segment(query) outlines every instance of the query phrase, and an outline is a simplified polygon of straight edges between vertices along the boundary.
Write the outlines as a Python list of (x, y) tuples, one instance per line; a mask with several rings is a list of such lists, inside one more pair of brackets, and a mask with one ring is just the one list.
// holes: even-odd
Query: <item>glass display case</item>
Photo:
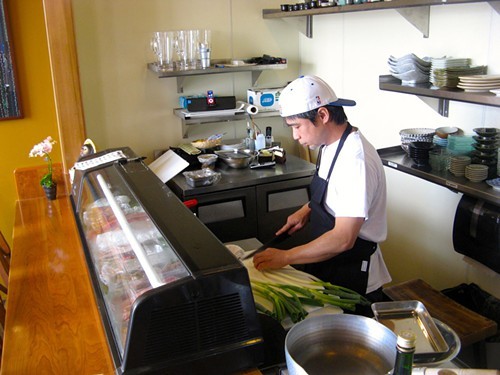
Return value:
[(97, 154), (77, 163), (71, 198), (97, 300), (117, 370), (121, 374), (151, 373), (174, 374), (219, 374), (257, 366), (262, 356), (262, 338), (246, 269), (231, 253), (182, 203), (129, 148)]

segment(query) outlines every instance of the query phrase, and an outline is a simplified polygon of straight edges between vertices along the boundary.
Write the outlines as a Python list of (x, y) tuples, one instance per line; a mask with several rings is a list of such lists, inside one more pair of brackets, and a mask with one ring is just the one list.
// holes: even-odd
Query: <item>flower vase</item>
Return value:
[(43, 186), (47, 199), (51, 200), (55, 200), (57, 196), (57, 184), (54, 183), (51, 187), (49, 187)]

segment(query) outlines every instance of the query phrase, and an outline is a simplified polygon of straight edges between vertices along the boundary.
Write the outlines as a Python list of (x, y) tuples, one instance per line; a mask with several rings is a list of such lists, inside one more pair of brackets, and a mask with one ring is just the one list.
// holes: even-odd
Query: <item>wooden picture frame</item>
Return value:
[(20, 104), (19, 89), (16, 73), (15, 66), (14, 54), (10, 37), (9, 23), (5, 0), (0, 0), (0, 100), (0, 120), (18, 119), (23, 117)]

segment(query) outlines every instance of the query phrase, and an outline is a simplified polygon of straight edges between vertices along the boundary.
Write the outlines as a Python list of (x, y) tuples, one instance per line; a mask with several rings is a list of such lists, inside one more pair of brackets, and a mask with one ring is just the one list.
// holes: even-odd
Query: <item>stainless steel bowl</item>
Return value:
[(230, 167), (239, 169), (248, 167), (250, 163), (254, 160), (254, 155), (240, 150), (234, 151), (216, 151), (216, 153), (222, 161), (226, 163)]
[(343, 374), (357, 374), (372, 375), (386, 374), (393, 368), (396, 356), (396, 335), (388, 328), (373, 319), (361, 316), (346, 314), (331, 314), (308, 318), (293, 326), (287, 334), (285, 341), (285, 352), (287, 367), (290, 375)]

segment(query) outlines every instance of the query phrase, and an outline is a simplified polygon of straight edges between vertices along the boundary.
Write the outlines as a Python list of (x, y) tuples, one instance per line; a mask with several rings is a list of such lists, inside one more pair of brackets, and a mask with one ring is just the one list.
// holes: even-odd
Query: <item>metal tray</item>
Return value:
[(423, 304), (423, 302), (412, 300), (410, 301), (380, 302), (372, 304), (375, 319), (390, 329), (397, 334), (403, 330), (411, 330), (416, 336), (416, 348), (414, 362), (431, 362), (441, 354), (446, 354), (450, 349), (448, 344)]

